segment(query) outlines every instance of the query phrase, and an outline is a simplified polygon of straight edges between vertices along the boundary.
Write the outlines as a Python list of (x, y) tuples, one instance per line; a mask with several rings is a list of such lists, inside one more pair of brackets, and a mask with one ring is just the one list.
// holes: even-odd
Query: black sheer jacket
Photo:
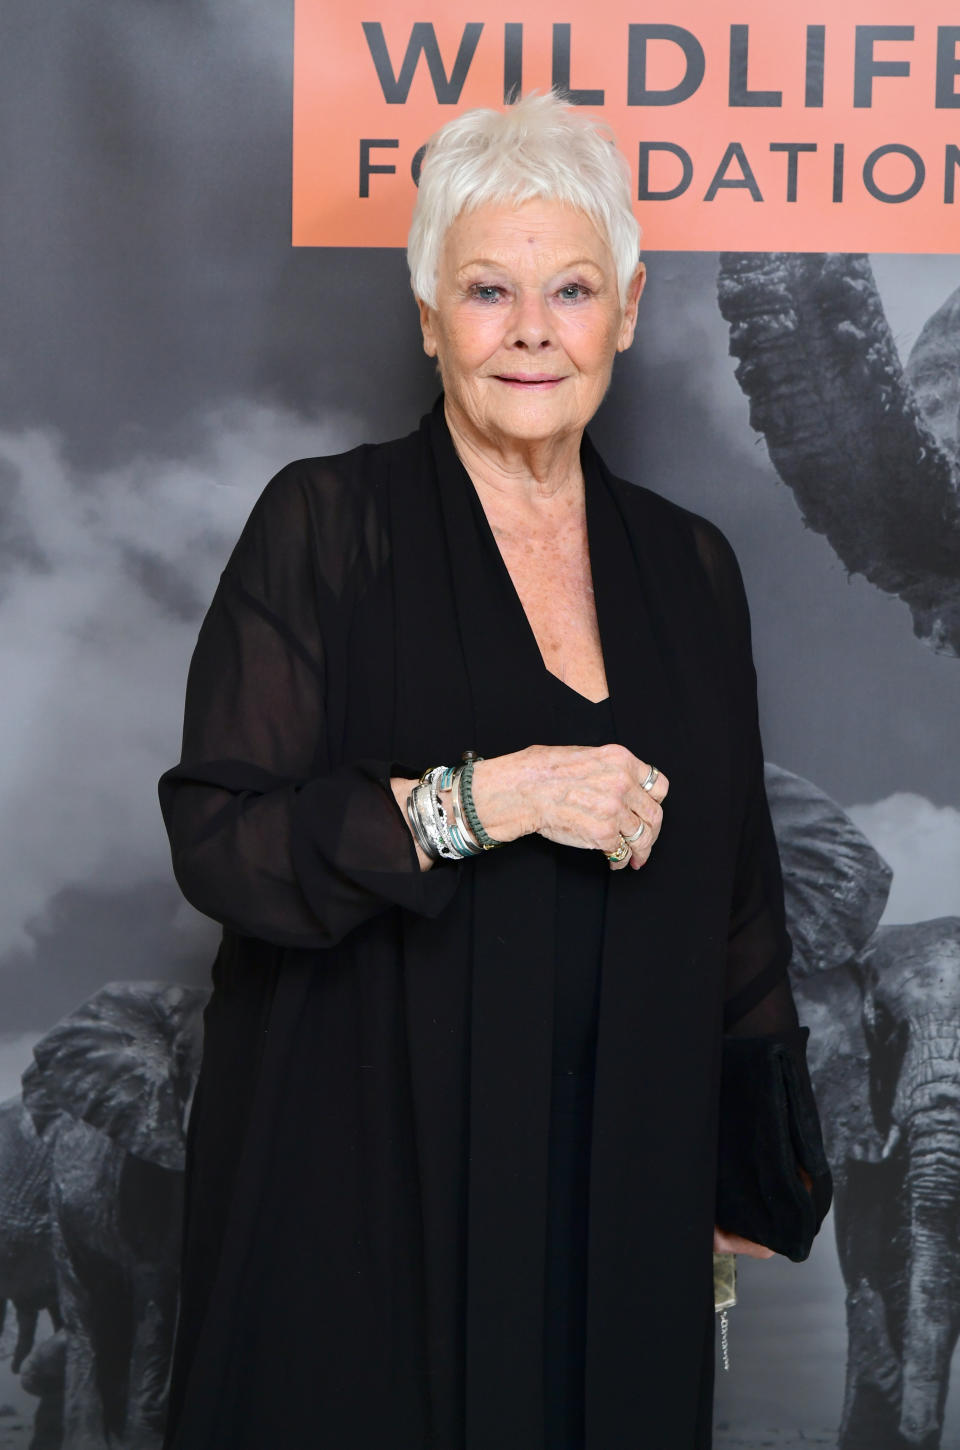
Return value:
[[(230, 559), (203, 625), (189, 672), (181, 763), (159, 783), (176, 876), (188, 900), (225, 927), (206, 1022), (205, 1057), (190, 1130), (183, 1286), (167, 1445), (181, 1450), (322, 1444), (345, 1450), (543, 1450), (542, 1339), (548, 1126), (553, 1010), (555, 849), (535, 835), (478, 858), (422, 871), (388, 781), (475, 749), (489, 757), (546, 739), (551, 699), (535, 640), (474, 490), (454, 451), (440, 403), (410, 438), (289, 465), (264, 490)], [(583, 445), (590, 555), (616, 738), (672, 781), (661, 838), (645, 868), (611, 875), (603, 933), (592, 1139), (586, 1387), (586, 1450), (638, 1443), (683, 1450), (709, 1445), (713, 1357), (712, 1252), (722, 1034), (788, 1033), (796, 1028), (779, 862), (766, 799), (748, 611), (735, 555), (717, 527), (644, 488), (613, 478), (586, 439)]]

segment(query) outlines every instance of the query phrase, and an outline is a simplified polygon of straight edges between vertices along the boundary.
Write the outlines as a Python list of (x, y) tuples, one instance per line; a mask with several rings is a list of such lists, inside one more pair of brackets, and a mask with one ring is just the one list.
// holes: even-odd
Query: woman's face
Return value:
[(419, 302), (425, 351), (438, 358), (448, 407), (458, 424), (498, 445), (536, 441), (580, 433), (598, 408), (608, 385), (615, 353), (631, 345), (645, 273), (640, 263), (622, 307), (612, 253), (590, 218), (582, 212), (556, 201), (533, 200), (520, 204), (488, 204), (459, 215), (447, 232), (441, 254), (435, 309)]

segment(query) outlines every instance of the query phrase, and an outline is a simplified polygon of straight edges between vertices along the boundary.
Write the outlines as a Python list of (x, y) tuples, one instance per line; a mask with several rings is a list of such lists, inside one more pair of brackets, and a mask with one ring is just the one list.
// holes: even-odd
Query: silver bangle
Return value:
[(419, 824), (421, 833), (428, 843), (425, 848), (432, 859), (438, 859), (441, 854), (441, 838), (433, 815), (429, 787), (426, 783), (420, 782), (411, 792), (412, 809)]
[(407, 814), (415, 838), (423, 851), (429, 858), (434, 860), (438, 859), (438, 853), (432, 845), (422, 825), (414, 800), (413, 792), (407, 796), (406, 803)]
[(414, 806), (419, 816), (423, 829), (431, 844), (435, 859), (439, 858), (443, 853), (442, 849), (443, 841), (436, 819), (429, 784), (422, 783), (414, 789)]
[(429, 795), (429, 786), (422, 785), (413, 787), (413, 808), (416, 812), (423, 834), (429, 842), (432, 856), (436, 862), (441, 855), (441, 841), (432, 810), (431, 795)]

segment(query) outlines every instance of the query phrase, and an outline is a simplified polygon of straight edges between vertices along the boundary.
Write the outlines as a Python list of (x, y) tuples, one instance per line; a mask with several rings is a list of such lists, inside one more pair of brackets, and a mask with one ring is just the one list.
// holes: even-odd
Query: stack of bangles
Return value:
[[(484, 829), (477, 814), (472, 797), (472, 777), (474, 765), (484, 758), (467, 749), (462, 756), (463, 763), (455, 767), (435, 766), (426, 770), (407, 798), (406, 804), (407, 812), (415, 837), (426, 855), (433, 859), (459, 860), (505, 844), (490, 837)], [(440, 800), (439, 791), (452, 790), (452, 821)]]

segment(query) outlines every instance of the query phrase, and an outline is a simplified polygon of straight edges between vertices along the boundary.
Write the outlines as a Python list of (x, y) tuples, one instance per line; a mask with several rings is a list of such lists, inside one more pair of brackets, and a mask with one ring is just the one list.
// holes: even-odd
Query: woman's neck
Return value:
[(539, 440), (512, 439), (482, 435), (445, 399), (445, 417), (456, 450), (468, 474), (481, 493), (499, 495), (504, 505), (512, 503), (514, 507), (579, 501), (583, 491), (583, 476), (580, 461), (582, 432)]

